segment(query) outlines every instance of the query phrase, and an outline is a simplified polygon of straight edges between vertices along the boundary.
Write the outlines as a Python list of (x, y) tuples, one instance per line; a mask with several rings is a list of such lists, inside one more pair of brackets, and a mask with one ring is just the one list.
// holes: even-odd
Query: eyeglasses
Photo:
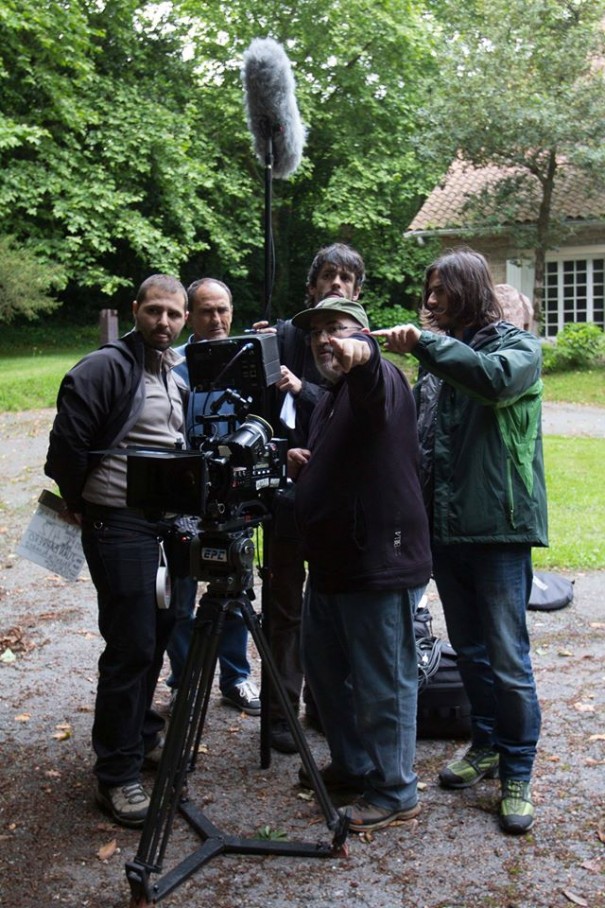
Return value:
[(307, 335), (309, 344), (310, 343), (318, 342), (324, 333), (327, 337), (332, 336), (344, 336), (347, 332), (354, 331), (361, 332), (361, 326), (343, 325), (337, 324), (330, 324), (321, 328), (315, 329), (311, 329)]

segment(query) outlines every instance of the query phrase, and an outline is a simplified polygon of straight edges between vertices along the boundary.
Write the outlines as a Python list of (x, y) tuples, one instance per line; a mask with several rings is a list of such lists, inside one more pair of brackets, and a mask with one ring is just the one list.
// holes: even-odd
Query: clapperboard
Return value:
[(66, 511), (65, 501), (50, 491), (44, 490), (39, 497), (37, 508), (31, 519), (17, 550), (17, 554), (69, 580), (77, 580), (84, 562), (84, 555), (81, 543), (81, 531), (79, 527), (69, 523), (60, 515)]

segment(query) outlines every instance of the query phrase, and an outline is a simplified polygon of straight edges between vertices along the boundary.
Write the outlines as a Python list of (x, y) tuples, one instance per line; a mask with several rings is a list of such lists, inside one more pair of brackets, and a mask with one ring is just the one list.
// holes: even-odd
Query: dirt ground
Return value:
[[(533, 789), (538, 812), (535, 828), (528, 837), (505, 837), (499, 832), (496, 815), (498, 785), (490, 780), (463, 792), (446, 792), (435, 783), (438, 769), (465, 742), (444, 740), (418, 741), (417, 768), (421, 782), (422, 812), (417, 820), (366, 837), (350, 837), (348, 858), (218, 855), (160, 903), (195, 908), (329, 908), (562, 908), (567, 905), (605, 907), (605, 614), (603, 607), (605, 572), (576, 575), (573, 605), (555, 613), (530, 612), (534, 664), (543, 712), (543, 730)], [(41, 473), (52, 411), (0, 415), (0, 905), (9, 908), (58, 905), (74, 908), (127, 906), (131, 897), (124, 866), (137, 852), (141, 833), (116, 826), (94, 805), (90, 737), (97, 660), (102, 646), (97, 628), (94, 590), (86, 571), (72, 584), (14, 554), (41, 490), (49, 485)], [(296, 781), (300, 759), (275, 753), (268, 769), (259, 769), (259, 721), (221, 706), (216, 687), (202, 738), (203, 752), (190, 784), (190, 798), (223, 832), (249, 838), (263, 829), (307, 842), (330, 842), (331, 837), (316, 803), (302, 798)], [(197, 835), (177, 816), (170, 838), (163, 872), (200, 847)], [(326, 744), (316, 732), (304, 730), (319, 765), (327, 756)], [(429, 604), (438, 630), (444, 630), (439, 600), (431, 587)], [(167, 689), (159, 685), (158, 706), (167, 706)], [(255, 673), (259, 673), (259, 659), (251, 652)]]

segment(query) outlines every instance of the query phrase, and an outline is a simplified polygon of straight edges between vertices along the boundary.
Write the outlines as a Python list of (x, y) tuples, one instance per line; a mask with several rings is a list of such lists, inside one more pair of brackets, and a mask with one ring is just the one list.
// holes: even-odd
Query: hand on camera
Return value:
[(277, 388), (284, 393), (289, 392), (295, 396), (299, 394), (302, 388), (302, 381), (284, 365), (281, 365), (281, 379), (276, 384)]

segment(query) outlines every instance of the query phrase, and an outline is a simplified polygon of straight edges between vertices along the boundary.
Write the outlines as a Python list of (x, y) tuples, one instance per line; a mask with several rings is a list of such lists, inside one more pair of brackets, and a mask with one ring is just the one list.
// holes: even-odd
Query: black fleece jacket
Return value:
[(382, 358), (376, 341), (365, 334), (354, 335), (372, 346), (372, 355), (366, 364), (354, 368), (326, 393), (315, 408), (311, 421), (309, 440), (310, 460), (300, 472), (296, 485), (296, 515), (303, 537), (311, 582), (318, 591), (328, 593), (368, 590), (390, 590), (418, 586), (429, 581), (431, 562), (428, 523), (419, 482), (419, 453), (415, 404), (410, 387), (402, 373), (392, 364)]

